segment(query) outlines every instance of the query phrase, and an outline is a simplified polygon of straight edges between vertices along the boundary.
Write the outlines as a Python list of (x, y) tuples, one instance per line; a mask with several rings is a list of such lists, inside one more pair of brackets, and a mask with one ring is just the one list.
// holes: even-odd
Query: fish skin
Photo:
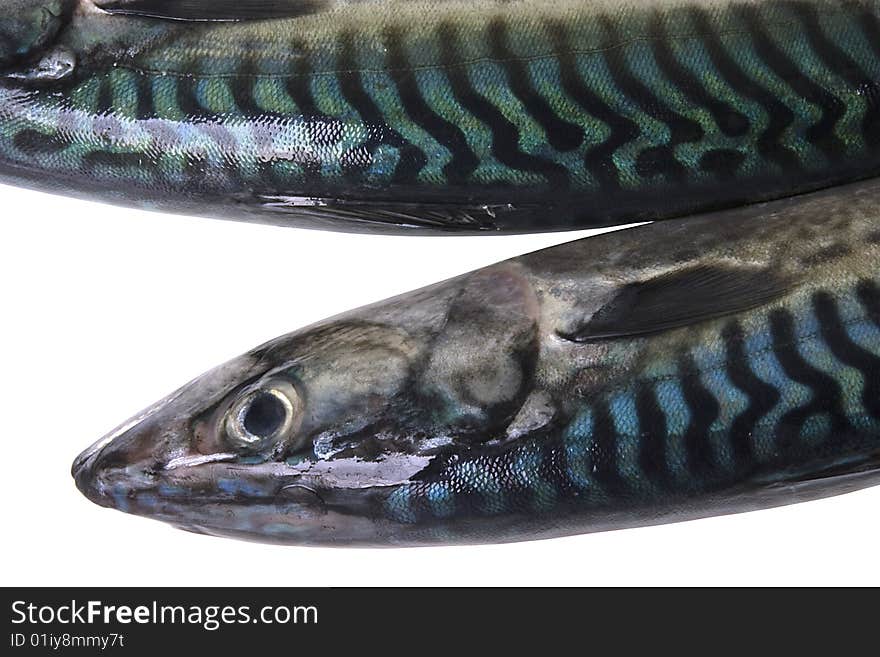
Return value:
[[(880, 179), (749, 207), (641, 226), (537, 251), (329, 319), (271, 341), (197, 379), (83, 452), (72, 467), (77, 486), (92, 502), (171, 523), (194, 532), (285, 544), (345, 546), (395, 546), (516, 541), (676, 521), (804, 501), (880, 483), (880, 210)], [(668, 307), (651, 328), (631, 300)], [(255, 412), (259, 395), (279, 393), (288, 402), (286, 413), (274, 402)]]
[[(171, 20), (124, 12), (157, 3), (101, 0), (46, 0), (64, 23), (22, 38), (19, 58), (0, 56), (0, 182), (157, 210), (276, 224), (365, 232), (472, 232), (477, 234), (563, 230), (663, 218), (775, 198), (880, 174), (880, 1), (652, 0), (644, 2), (387, 0), (293, 2), (278, 0), (270, 20)], [(160, 10), (183, 6), (189, 19), (198, 16), (199, 2), (161, 3)], [(228, 19), (229, 4), (205, 1), (205, 7)], [(20, 11), (22, 0), (4, 0), (10, 17)], [(277, 17), (289, 4), (292, 17)]]

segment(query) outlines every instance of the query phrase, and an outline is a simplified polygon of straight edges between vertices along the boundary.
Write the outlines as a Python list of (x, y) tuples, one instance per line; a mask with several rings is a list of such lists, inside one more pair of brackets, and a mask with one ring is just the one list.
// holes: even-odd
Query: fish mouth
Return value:
[(78, 455), (71, 466), (71, 474), (79, 491), (92, 502), (134, 513), (141, 513), (132, 509), (130, 503), (120, 504), (120, 495), (132, 501), (142, 499), (158, 503), (172, 503), (178, 508), (184, 504), (262, 504), (293, 500), (314, 505), (322, 501), (316, 487), (302, 480), (302, 475), (283, 463), (266, 461), (254, 466), (242, 464), (235, 453), (180, 456), (168, 459), (167, 454), (150, 452), (150, 440), (145, 440), (135, 432), (113, 433), (101, 439)]
[(199, 533), (266, 542), (303, 545), (352, 544), (383, 544), (385, 499), (395, 487), (405, 483), (428, 464), (428, 456), (405, 455), (373, 461), (350, 456), (324, 461), (315, 457), (276, 460), (267, 455), (243, 455), (216, 437), (216, 420), (210, 415), (199, 433), (197, 418), (221, 402), (242, 383), (264, 373), (265, 367), (257, 350), (214, 369), (128, 420), (79, 454), (72, 462), (71, 473), (78, 490), (89, 500), (99, 506), (167, 523)]
[(120, 461), (111, 441), (106, 438), (102, 438), (75, 458), (71, 468), (71, 474), (78, 489), (88, 500), (100, 506), (128, 511), (130, 505), (121, 501), (122, 496), (132, 501), (139, 493), (156, 484), (156, 475), (147, 468), (132, 466)]
[(104, 485), (98, 476), (99, 469), (98, 465), (101, 452), (107, 444), (106, 440), (102, 439), (89, 447), (76, 457), (71, 468), (71, 474), (79, 491), (92, 502), (105, 507), (112, 507), (113, 505)]
[(215, 468), (213, 473), (196, 473), (194, 468), (181, 479), (175, 476), (176, 471), (151, 470), (140, 465), (119, 463), (111, 444), (100, 441), (75, 458), (71, 471), (77, 487), (87, 499), (100, 506), (163, 522), (193, 533), (252, 541), (290, 545), (383, 545), (381, 523), (373, 514), (374, 489), (340, 490), (322, 488), (297, 478), (280, 478), (260, 483), (242, 482), (243, 487), (227, 488), (224, 482), (237, 482), (233, 475), (224, 480), (221, 474), (229, 463), (213, 463), (202, 467)]
[(157, 463), (154, 467), (146, 465), (144, 461), (132, 462), (126, 460), (124, 452), (114, 441), (104, 438), (82, 452), (74, 461), (71, 468), (71, 474), (78, 489), (86, 498), (98, 505), (140, 515), (152, 516), (167, 503), (172, 503), (179, 509), (184, 504), (206, 504), (210, 503), (241, 504), (261, 503), (274, 498), (275, 493), (268, 489), (237, 490), (233, 492), (213, 488), (214, 474), (190, 472), (182, 476), (187, 486), (174, 479), (174, 469)]
[[(162, 486), (179, 473), (172, 467), (177, 457), (194, 454), (190, 447), (190, 420), (208, 407), (222, 399), (242, 381), (254, 374), (259, 352), (243, 355), (211, 370), (143, 410), (95, 442), (76, 457), (71, 465), (71, 473), (77, 487), (87, 499), (99, 505), (142, 515), (149, 515), (133, 508), (125, 500), (151, 494), (161, 498), (168, 491), (181, 492), (183, 487)], [(186, 477), (203, 491), (207, 491), (210, 481), (198, 475), (196, 468), (189, 468)], [(196, 459), (191, 465), (205, 463), (204, 459)]]

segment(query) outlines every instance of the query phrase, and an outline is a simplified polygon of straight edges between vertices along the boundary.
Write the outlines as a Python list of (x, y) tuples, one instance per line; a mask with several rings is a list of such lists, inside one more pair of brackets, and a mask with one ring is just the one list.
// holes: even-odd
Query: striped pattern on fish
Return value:
[(94, 502), (211, 534), (293, 544), (409, 545), (520, 540), (632, 526), (762, 508), (839, 493), (880, 482), (880, 228), (880, 178), (787, 199), (610, 233), (545, 249), (317, 323), (263, 345), (199, 378), (82, 454), (73, 467), (79, 488)]
[[(878, 435), (880, 424), (880, 286), (875, 278), (857, 280), (843, 299), (827, 290), (816, 291), (795, 309), (777, 308), (750, 322), (748, 333), (738, 318), (721, 324), (709, 349), (703, 345), (679, 354), (633, 381), (591, 396), (590, 403), (581, 403), (566, 424), (512, 447), (453, 457), (421, 480), (395, 490), (385, 503), (392, 518), (404, 523), (424, 523), (456, 515), (490, 516), (519, 511), (541, 513), (560, 508), (578, 511), (635, 508), (666, 498), (671, 500), (723, 491), (748, 478), (864, 448), (866, 435)], [(876, 437), (867, 443), (880, 450)]]
[(369, 230), (414, 227), (460, 230), (550, 230), (662, 217), (789, 194), (880, 172), (880, 4), (872, 0), (839, 3), (820, 0), (741, 2), (655, 0), (647, 3), (438, 2), (386, 1), (334, 5), (313, 14), (269, 21), (189, 24), (80, 10), (59, 37), (59, 45), (77, 54), (76, 68), (65, 79), (34, 87), (15, 79), (0, 87), (0, 170), (5, 178), (165, 208), (266, 221)]

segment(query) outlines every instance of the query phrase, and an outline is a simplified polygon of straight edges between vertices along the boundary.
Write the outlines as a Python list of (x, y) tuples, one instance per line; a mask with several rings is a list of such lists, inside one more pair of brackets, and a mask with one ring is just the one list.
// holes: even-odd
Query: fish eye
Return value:
[(225, 427), (228, 438), (239, 447), (254, 447), (285, 438), (292, 434), (298, 424), (301, 407), (300, 399), (293, 386), (285, 382), (270, 382), (244, 392), (232, 405), (226, 415)]
[(241, 423), (245, 430), (251, 435), (261, 437), (268, 437), (274, 434), (284, 425), (288, 412), (287, 404), (274, 393), (260, 392), (252, 400), (249, 406), (243, 412)]

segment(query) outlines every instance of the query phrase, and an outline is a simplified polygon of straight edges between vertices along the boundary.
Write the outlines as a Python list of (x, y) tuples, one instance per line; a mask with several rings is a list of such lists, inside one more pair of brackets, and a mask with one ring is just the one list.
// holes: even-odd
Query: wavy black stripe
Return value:
[(821, 119), (805, 131), (805, 136), (831, 160), (839, 159), (845, 152), (845, 147), (835, 133), (836, 125), (846, 112), (845, 103), (808, 77), (774, 42), (764, 27), (760, 15), (752, 8), (742, 7), (738, 12), (748, 27), (756, 53), (763, 63), (805, 100), (821, 109)]
[(800, 437), (804, 423), (812, 416), (827, 414), (831, 423), (830, 437), (841, 436), (845, 428), (846, 422), (841, 403), (841, 395), (838, 383), (830, 376), (812, 366), (799, 354), (793, 316), (786, 310), (779, 309), (772, 312), (770, 316), (770, 325), (773, 353), (789, 378), (809, 388), (811, 392), (811, 400), (806, 404), (788, 411), (780, 420), (777, 435), (777, 448), (783, 455), (800, 447)]
[(662, 486), (668, 485), (670, 477), (666, 457), (666, 448), (668, 437), (666, 418), (658, 403), (653, 385), (647, 382), (640, 382), (636, 391), (636, 408), (640, 430), (639, 461), (641, 470), (650, 481)]
[(730, 180), (736, 177), (738, 171), (745, 159), (745, 155), (740, 150), (719, 148), (706, 151), (700, 158), (700, 166), (701, 170), (711, 173), (720, 179), (725, 181)]
[(557, 115), (549, 104), (534, 88), (530, 80), (530, 74), (524, 62), (509, 47), (507, 41), (507, 27), (503, 18), (499, 17), (490, 22), (488, 30), (490, 54), (504, 67), (511, 90), (516, 97), (544, 131), (551, 146), (557, 150), (564, 152), (576, 149), (584, 142), (584, 132), (582, 128), (563, 119)]
[(740, 95), (751, 99), (761, 105), (767, 117), (767, 126), (757, 140), (757, 149), (762, 156), (778, 165), (786, 172), (795, 172), (802, 169), (801, 163), (795, 152), (781, 143), (781, 138), (794, 119), (792, 111), (767, 90), (749, 77), (728, 53), (713, 25), (710, 15), (703, 10), (694, 8), (690, 10), (692, 20), (702, 38), (703, 43), (715, 67), (728, 84)]
[(260, 107), (256, 102), (253, 91), (255, 82), (259, 73), (255, 59), (247, 54), (256, 52), (256, 47), (246, 42), (243, 46), (244, 55), (239, 58), (239, 64), (235, 77), (229, 80), (229, 85), (231, 93), (239, 113), (252, 120), (257, 119), (262, 116), (272, 116), (273, 114)]
[(96, 104), (94, 108), (94, 115), (99, 116), (108, 115), (112, 113), (114, 109), (114, 102), (113, 89), (109, 75), (103, 75), (99, 77), (98, 92), (96, 99)]
[(399, 158), (393, 177), (395, 183), (410, 182), (416, 179), (419, 173), (427, 163), (427, 157), (421, 150), (402, 137), (388, 122), (364, 88), (356, 58), (356, 35), (346, 32), (340, 35), (338, 64), (340, 69), (337, 75), (343, 97), (358, 112), (368, 131), (369, 136), (365, 145), (371, 156), (380, 145), (385, 144), (397, 149)]
[(699, 369), (691, 356), (684, 353), (679, 363), (679, 374), (683, 395), (690, 413), (690, 421), (683, 440), (687, 456), (687, 467), (690, 474), (697, 480), (706, 476), (715, 466), (715, 459), (712, 453), (712, 446), (709, 438), (710, 428), (717, 418), (720, 411), (718, 401), (702, 383)]
[(613, 159), (614, 154), (619, 148), (638, 137), (642, 131), (636, 123), (615, 111), (584, 83), (578, 70), (575, 58), (570, 47), (565, 24), (559, 20), (546, 24), (560, 69), (561, 82), (565, 93), (577, 103), (585, 112), (605, 123), (610, 130), (610, 134), (606, 140), (598, 145), (587, 149), (585, 156), (585, 167), (597, 180), (603, 188), (615, 190), (620, 188), (619, 171)]
[[(302, 45), (293, 44), (290, 48), (302, 54), (295, 59), (295, 68), (293, 74), (286, 79), (286, 90), (297, 107), (301, 116), (307, 119), (318, 117), (324, 119), (328, 118), (317, 108), (310, 85), (312, 74), (311, 62), (307, 53)], [(332, 143), (338, 142), (342, 135), (339, 135)]]
[(151, 119), (156, 117), (156, 110), (154, 100), (152, 77), (145, 74), (134, 73), (133, 75), (136, 81), (134, 87), (137, 101), (136, 108), (136, 119), (143, 120)]
[(36, 155), (51, 155), (56, 154), (64, 150), (71, 142), (63, 131), (53, 130), (51, 134), (46, 134), (30, 128), (26, 128), (15, 133), (13, 140), (14, 147), (23, 153), (31, 156)]
[[(260, 122), (281, 119), (287, 118), (275, 112), (263, 108), (257, 103), (254, 92), (256, 81), (260, 73), (256, 59), (247, 54), (257, 52), (258, 48), (253, 43), (245, 43), (242, 48), (245, 55), (239, 58), (239, 64), (235, 77), (228, 80), (229, 89), (239, 115), (246, 117), (253, 129), (257, 129)], [(255, 164), (259, 171), (259, 191), (273, 193), (283, 193), (289, 189), (283, 176), (279, 175), (272, 161), (258, 158)], [(255, 139), (261, 138), (255, 134)]]
[(655, 11), (651, 20), (652, 51), (658, 66), (662, 73), (684, 95), (692, 102), (707, 109), (722, 132), (729, 137), (739, 137), (748, 133), (750, 126), (749, 118), (727, 103), (711, 95), (696, 75), (678, 61), (671, 47), (662, 12)]
[(728, 435), (736, 471), (753, 470), (757, 466), (753, 440), (756, 423), (776, 406), (780, 398), (780, 393), (776, 388), (757, 377), (750, 367), (744, 344), (744, 333), (739, 322), (733, 321), (725, 326), (721, 333), (725, 348), (725, 372), (735, 387), (748, 397), (748, 406), (734, 418)]
[(460, 185), (466, 183), (470, 176), (479, 165), (479, 160), (470, 147), (462, 130), (432, 110), (422, 96), (416, 77), (407, 60), (404, 50), (401, 34), (396, 29), (390, 28), (385, 32), (385, 40), (389, 73), (395, 83), (401, 103), (409, 118), (449, 151), (452, 157), (442, 170), (450, 183)]
[(592, 475), (603, 490), (612, 496), (626, 496), (629, 492), (630, 487), (622, 475), (617, 454), (617, 443), (618, 439), (609, 408), (604, 401), (598, 401), (593, 408), (593, 426), (592, 445), (589, 451), (592, 463)]
[(612, 19), (603, 16), (601, 20), (607, 39), (607, 45), (602, 53), (616, 86), (648, 115), (667, 126), (670, 135), (668, 143), (643, 150), (639, 155), (637, 161), (637, 168), (641, 176), (648, 177), (661, 176), (681, 183), (686, 178), (687, 168), (676, 158), (675, 149), (680, 144), (700, 141), (704, 136), (704, 131), (700, 124), (676, 112), (653, 93), (648, 86), (638, 79), (629, 68), (624, 50), (618, 45), (623, 41)]
[(857, 296), (870, 320), (880, 329), (880, 288), (875, 281), (868, 279), (863, 279), (858, 282), (856, 289)]
[(500, 162), (513, 169), (542, 175), (552, 186), (566, 189), (569, 185), (568, 173), (565, 167), (546, 159), (523, 152), (519, 147), (519, 129), (503, 115), (500, 110), (473, 88), (466, 71), (457, 61), (457, 49), (458, 38), (455, 28), (447, 23), (438, 27), (437, 36), (440, 45), (442, 62), (457, 102), (489, 128), (492, 134), (492, 153)]
[(846, 365), (859, 370), (863, 378), (862, 403), (866, 410), (874, 417), (880, 419), (880, 358), (854, 342), (849, 336), (839, 314), (838, 306), (834, 298), (826, 292), (818, 292), (813, 297), (813, 306), (819, 322), (822, 337), (835, 357)]
[(208, 111), (202, 107), (197, 98), (197, 79), (192, 74), (175, 78), (176, 98), (179, 109), (186, 117), (193, 118), (207, 118), (211, 117), (213, 113)]
[[(314, 99), (310, 83), (312, 76), (312, 65), (306, 49), (303, 44), (295, 43), (290, 46), (294, 52), (301, 53), (296, 59), (294, 74), (286, 79), (285, 89), (299, 110), (300, 119), (305, 124), (309, 139), (314, 151), (320, 151), (335, 145), (343, 138), (343, 131), (338, 121), (335, 121), (319, 110)], [(303, 167), (308, 180), (320, 179), (321, 162), (310, 152), (300, 154), (298, 161)]]
[[(800, 2), (790, 2), (790, 6), (805, 26), (808, 39), (813, 50), (828, 68), (852, 86), (855, 93), (863, 93), (873, 88), (875, 99), (878, 92), (878, 81), (870, 79), (857, 63), (824, 33), (819, 20), (816, 8)], [(870, 92), (866, 99), (866, 112), (862, 122), (862, 129), (865, 139), (869, 146), (880, 145), (880, 103), (872, 101)]]

